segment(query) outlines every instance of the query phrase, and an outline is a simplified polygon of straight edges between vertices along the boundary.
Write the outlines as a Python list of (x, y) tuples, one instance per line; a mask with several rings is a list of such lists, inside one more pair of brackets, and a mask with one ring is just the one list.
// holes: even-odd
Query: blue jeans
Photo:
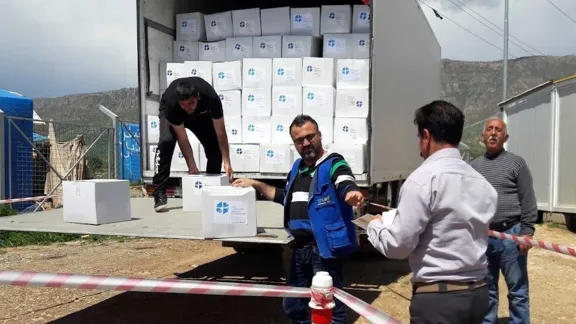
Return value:
[[(313, 276), (319, 271), (328, 271), (333, 280), (334, 287), (342, 289), (342, 261), (338, 259), (325, 259), (321, 258), (313, 244), (305, 247), (295, 247), (293, 250), (288, 281), (289, 286), (310, 288)], [(311, 298), (283, 298), (283, 309), (287, 316), (296, 324), (310, 324), (311, 322), (308, 304)], [(333, 315), (332, 324), (343, 324), (347, 323), (345, 307), (339, 300), (335, 299), (336, 306), (333, 310)]]
[[(498, 283), (500, 270), (502, 272), (509, 291), (508, 295), (510, 318), (510, 324), (530, 324), (529, 293), (529, 283), (527, 269), (527, 255), (520, 254), (518, 248), (518, 244), (514, 242), (490, 237), (487, 250), (488, 264), (488, 273), (486, 279), (488, 284), (490, 297), (489, 302), (489, 311), (483, 322), (485, 324), (493, 324), (497, 323), (499, 298), (498, 293)], [(520, 223), (504, 232), (510, 234), (519, 235), (520, 231)]]

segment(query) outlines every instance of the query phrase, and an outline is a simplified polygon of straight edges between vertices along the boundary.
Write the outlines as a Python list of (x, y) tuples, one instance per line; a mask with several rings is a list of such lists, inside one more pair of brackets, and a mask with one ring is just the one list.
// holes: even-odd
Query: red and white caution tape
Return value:
[(0, 205), (3, 204), (8, 204), (22, 202), (35, 201), (39, 201), (44, 199), (45, 198), (50, 198), (55, 196), (35, 196), (37, 197), (18, 198), (10, 199), (0, 200)]
[(489, 229), (489, 235), (498, 238), (505, 240), (514, 241), (514, 242), (529, 245), (535, 247), (539, 247), (546, 250), (553, 251), (559, 253), (576, 257), (576, 249), (552, 243), (535, 240), (528, 237), (523, 237), (510, 234), (493, 231)]
[[(131, 278), (95, 275), (86, 275), (59, 273), (50, 273), (19, 271), (0, 271), (0, 285), (87, 289), (94, 290), (105, 290), (191, 294), (239, 296), (280, 297), (311, 298), (310, 289), (296, 287), (272, 285), (214, 282), (168, 279), (153, 279)], [(400, 324), (402, 323), (361, 300), (341, 290), (334, 288), (334, 296), (360, 315), (372, 323), (381, 324)]]
[(334, 296), (357, 313), (372, 323), (379, 324), (402, 324), (402, 323), (363, 301), (349, 294), (342, 290), (336, 288), (335, 291)]
[(295, 297), (310, 298), (310, 290), (306, 288), (255, 284), (214, 282), (168, 279), (149, 279), (86, 275), (55, 273), (25, 272), (19, 271), (0, 271), (0, 285), (64, 288), (70, 288), (100, 290), (132, 291), (143, 292), (172, 293), (214, 295), (245, 296), (276, 297)]

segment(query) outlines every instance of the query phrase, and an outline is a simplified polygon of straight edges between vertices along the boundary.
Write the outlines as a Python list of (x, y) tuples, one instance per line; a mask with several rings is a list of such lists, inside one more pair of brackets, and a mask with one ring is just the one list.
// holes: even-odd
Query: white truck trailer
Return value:
[[(412, 124), (415, 109), (441, 97), (441, 48), (417, 0), (375, 0), (361, 18), (369, 19), (368, 30), (370, 34), (371, 48), (369, 55), (370, 69), (368, 132), (365, 172), (355, 175), (369, 202), (395, 206), (401, 182), (422, 162), (417, 147), (416, 127)], [(220, 0), (205, 1), (183, 0), (137, 0), (138, 65), (140, 97), (142, 174), (144, 182), (150, 184), (155, 171), (150, 162), (147, 123), (148, 116), (157, 116), (162, 93), (160, 67), (162, 63), (171, 61), (173, 57), (173, 47), (178, 26), (176, 14), (199, 12), (205, 14), (250, 8), (266, 8), (288, 6), (292, 8), (307, 7), (320, 7), (324, 5), (362, 5), (361, 1), (306, 1), (290, 0), (278, 2), (252, 1), (229, 2)], [(168, 199), (174, 209), (161, 215), (154, 214), (152, 198), (133, 199), (133, 221), (115, 224), (95, 226), (63, 223), (61, 211), (55, 210), (0, 218), (0, 230), (48, 231), (52, 232), (192, 239), (202, 239), (200, 217), (184, 213), (176, 208), (182, 204), (179, 198)], [(286, 244), (289, 240), (282, 228), (282, 207), (274, 203), (258, 201), (258, 224), (261, 234), (254, 238), (231, 238), (222, 241), (237, 243), (267, 243)], [(235, 172), (235, 178), (246, 177), (282, 183), (286, 178), (286, 174), (245, 173)], [(180, 179), (186, 172), (171, 172), (171, 178)]]

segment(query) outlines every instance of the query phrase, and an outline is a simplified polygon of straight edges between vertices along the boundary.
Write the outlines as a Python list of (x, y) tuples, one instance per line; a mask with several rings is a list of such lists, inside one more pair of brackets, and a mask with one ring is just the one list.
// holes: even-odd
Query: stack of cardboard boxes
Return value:
[[(173, 46), (173, 61), (160, 64), (161, 92), (173, 81), (181, 77), (198, 76), (212, 84), (222, 100), (230, 148), (231, 160), (235, 172), (252, 172), (286, 174), (299, 155), (295, 152), (289, 132), (289, 126), (295, 116), (302, 113), (317, 119), (325, 146), (343, 155), (350, 163), (355, 174), (365, 173), (365, 154), (368, 135), (369, 98), (370, 9), (363, 5), (331, 5), (311, 8), (292, 8), (250, 9), (230, 11), (206, 15), (198, 12), (176, 15), (177, 38)], [(158, 116), (148, 116), (148, 139), (152, 167), (156, 158), (154, 152), (159, 135)], [(204, 151), (196, 138), (189, 132), (195, 156), (200, 167), (204, 172), (206, 161)], [(186, 165), (177, 145), (173, 160), (172, 171), (186, 171)]]

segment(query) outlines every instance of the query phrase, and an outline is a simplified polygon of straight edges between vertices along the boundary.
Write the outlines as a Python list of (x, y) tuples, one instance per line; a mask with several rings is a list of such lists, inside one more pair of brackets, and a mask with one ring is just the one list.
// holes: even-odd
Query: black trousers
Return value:
[[(198, 139), (202, 145), (207, 159), (206, 174), (221, 174), (223, 157), (220, 150), (216, 133), (211, 116), (207, 113), (192, 117), (184, 122), (184, 126), (191, 131)], [(157, 192), (165, 192), (167, 182), (169, 178), (172, 158), (177, 141), (173, 128), (166, 119), (164, 115), (164, 111), (160, 111), (159, 117), (160, 129), (160, 136), (155, 158), (155, 174), (153, 178), (153, 186)], [(193, 156), (199, 168), (199, 156)]]
[(415, 293), (412, 298), (410, 306), (410, 324), (481, 324), (488, 311), (489, 303), (489, 296), (488, 287), (484, 286), (473, 290), (454, 291), (441, 293)]

